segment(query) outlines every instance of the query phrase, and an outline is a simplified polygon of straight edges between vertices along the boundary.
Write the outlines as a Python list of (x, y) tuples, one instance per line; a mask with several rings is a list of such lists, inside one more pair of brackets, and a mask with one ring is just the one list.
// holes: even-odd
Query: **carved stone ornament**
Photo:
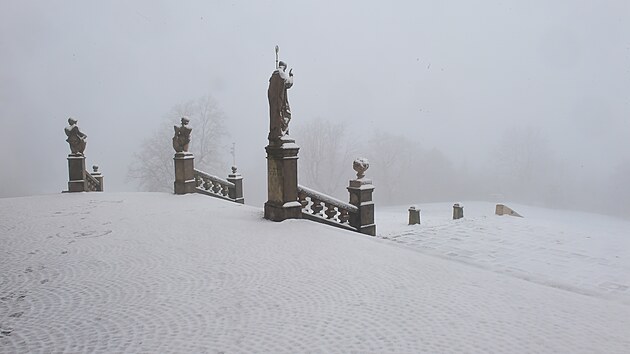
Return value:
[(87, 135), (81, 132), (77, 125), (77, 120), (72, 118), (68, 118), (68, 126), (64, 128), (65, 133), (68, 138), (65, 140), (69, 143), (70, 149), (72, 154), (79, 155), (83, 155), (86, 145), (86, 141)]
[(365, 172), (369, 167), (369, 162), (367, 158), (358, 158), (354, 160), (353, 164), (353, 168), (357, 173), (357, 179), (361, 179), (365, 177)]
[(174, 136), (172, 140), (174, 150), (179, 153), (180, 152), (188, 152), (188, 149), (190, 141), (190, 136), (192, 128), (188, 127), (189, 122), (189, 118), (185, 117), (181, 117), (181, 126), (174, 126)]

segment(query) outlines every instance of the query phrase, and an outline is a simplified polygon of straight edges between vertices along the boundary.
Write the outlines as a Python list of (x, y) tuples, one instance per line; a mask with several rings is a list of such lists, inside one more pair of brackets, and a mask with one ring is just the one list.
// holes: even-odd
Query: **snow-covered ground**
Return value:
[(494, 215), (495, 204), (480, 202), (463, 203), (465, 219), (452, 220), (452, 203), (417, 204), (421, 211), (421, 225), (407, 225), (406, 206), (382, 208), (375, 214), (380, 231), (379, 236), (426, 254), (463, 263), (545, 285), (590, 296), (603, 297), (630, 305), (630, 221), (589, 213), (538, 208), (515, 204), (508, 204), (525, 218)]
[(133, 353), (298, 352), (557, 353), (628, 353), (630, 346), (630, 306), (628, 302), (628, 223), (589, 214), (557, 212), (514, 206), (525, 218), (493, 217), (493, 205), (477, 209), (474, 203), (465, 204), (465, 220), (450, 221), (450, 204), (423, 205), (423, 225), (406, 227), (406, 208), (377, 210), (379, 239), (299, 219), (276, 223), (262, 220), (262, 209), (226, 202), (201, 195), (178, 196), (155, 193), (82, 193), (21, 198), (0, 199), (0, 353), (81, 352)]

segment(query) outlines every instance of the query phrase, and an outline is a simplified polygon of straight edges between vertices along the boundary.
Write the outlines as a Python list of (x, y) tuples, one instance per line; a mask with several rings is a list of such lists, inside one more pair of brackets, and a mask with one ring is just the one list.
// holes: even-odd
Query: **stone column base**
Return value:
[(81, 154), (69, 154), (67, 158), (68, 162), (69, 179), (68, 184), (68, 192), (82, 192), (87, 190), (86, 185), (86, 180), (85, 173), (86, 175), (85, 164), (85, 156)]
[(283, 140), (269, 144), (266, 148), (267, 154), (267, 166), (268, 200), (264, 206), (264, 218), (274, 221), (281, 221), (287, 219), (301, 218), (301, 205), (298, 201), (297, 184), (297, 166), (299, 146), (295, 144), (294, 140), (287, 137)]
[(373, 222), (373, 224), (359, 226), (358, 230), (360, 233), (372, 236), (376, 236), (376, 226)]
[(264, 205), (264, 218), (269, 220), (276, 221), (282, 221), (288, 219), (297, 219), (301, 218), (302, 214), (302, 206), (298, 201), (285, 203), (284, 205), (275, 205), (271, 202), (267, 201)]
[(350, 195), (350, 199), (349, 203), (358, 207), (360, 212), (356, 215), (351, 215), (349, 222), (351, 226), (355, 227), (361, 233), (373, 236), (376, 236), (376, 226), (374, 222), (374, 203), (372, 200), (372, 196), (374, 189), (371, 179), (361, 178), (362, 179), (351, 180), (347, 189)]
[(174, 159), (175, 171), (174, 193), (179, 194), (196, 193), (196, 183), (194, 177), (194, 157), (192, 153), (185, 152), (175, 153)]

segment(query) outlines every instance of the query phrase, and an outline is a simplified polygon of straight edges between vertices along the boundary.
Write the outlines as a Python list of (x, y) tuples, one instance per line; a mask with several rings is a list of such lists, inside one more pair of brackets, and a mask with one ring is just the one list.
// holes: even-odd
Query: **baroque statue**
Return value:
[(70, 149), (72, 154), (77, 155), (83, 155), (86, 145), (86, 141), (87, 135), (81, 132), (77, 124), (77, 120), (72, 118), (68, 118), (68, 126), (64, 129), (66, 134), (68, 138), (65, 140), (69, 143)]
[(288, 100), (287, 90), (293, 86), (293, 78), (292, 69), (287, 73), (286, 71), (287, 65), (284, 61), (279, 61), (277, 69), (273, 72), (269, 81), (268, 96), (270, 115), (270, 129), (268, 137), (270, 142), (279, 142), (283, 137), (289, 133), (289, 123), (291, 119), (291, 112)]
[(174, 148), (176, 152), (188, 152), (188, 149), (190, 141), (190, 136), (192, 128), (188, 127), (189, 122), (189, 118), (185, 117), (181, 117), (181, 126), (174, 125), (174, 136), (172, 140), (173, 144), (173, 148)]

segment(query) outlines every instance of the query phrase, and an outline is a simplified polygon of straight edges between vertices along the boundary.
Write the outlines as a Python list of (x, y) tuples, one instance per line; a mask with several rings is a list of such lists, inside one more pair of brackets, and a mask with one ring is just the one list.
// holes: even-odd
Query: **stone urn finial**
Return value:
[(98, 169), (99, 171), (99, 166), (95, 164), (95, 165), (92, 166), (93, 170), (94, 173), (98, 173), (99, 172)]
[(233, 165), (231, 168), (232, 172), (232, 174), (236, 174), (237, 172), (237, 166)]
[(361, 179), (366, 176), (365, 175), (365, 171), (369, 168), (369, 162), (367, 158), (358, 158), (354, 160), (353, 164), (353, 168), (357, 173), (357, 179)]

